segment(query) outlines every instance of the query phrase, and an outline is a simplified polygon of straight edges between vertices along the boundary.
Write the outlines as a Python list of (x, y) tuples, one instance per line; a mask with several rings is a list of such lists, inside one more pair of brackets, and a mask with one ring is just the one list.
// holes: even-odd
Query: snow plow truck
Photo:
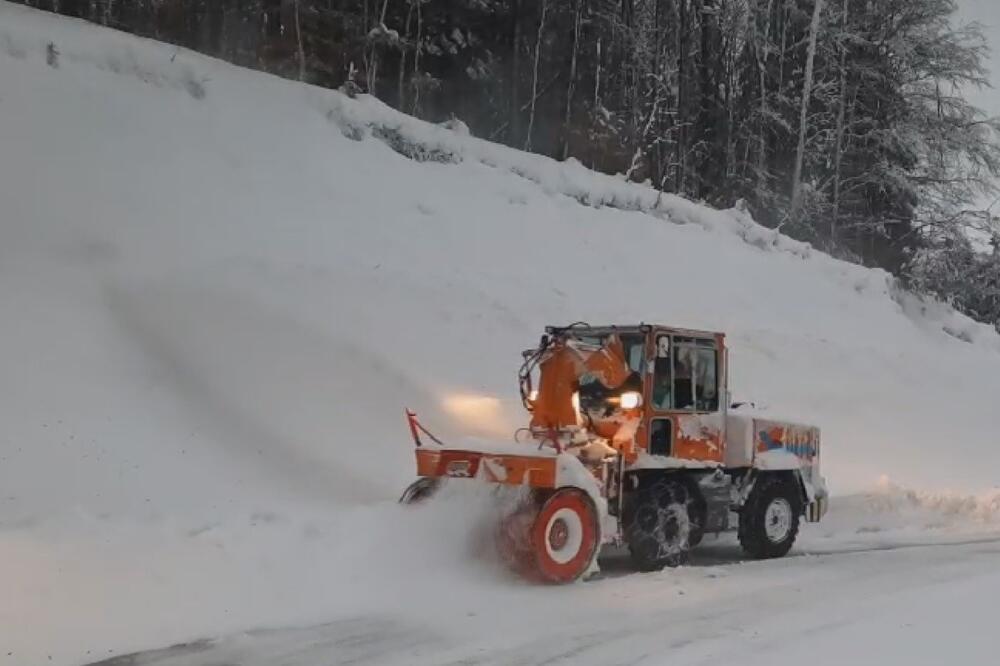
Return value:
[(494, 537), (503, 560), (526, 579), (548, 583), (567, 583), (597, 572), (597, 556), (604, 546), (626, 547), (637, 570), (652, 571), (682, 564), (704, 535), (736, 529), (742, 548), (750, 558), (784, 557), (795, 541), (801, 521), (819, 522), (827, 508), (827, 492), (819, 469), (820, 435), (817, 427), (770, 419), (730, 402), (727, 386), (728, 357), (724, 334), (651, 325), (593, 326), (580, 323), (564, 327), (547, 327), (537, 347), (525, 352), (519, 375), (520, 395), (531, 421), (510, 444), (451, 447), (438, 440), (408, 409), (406, 413), (415, 446), (417, 478), (399, 500), (410, 505), (431, 497), (446, 481), (470, 479), (513, 491), (518, 499), (500, 519)]

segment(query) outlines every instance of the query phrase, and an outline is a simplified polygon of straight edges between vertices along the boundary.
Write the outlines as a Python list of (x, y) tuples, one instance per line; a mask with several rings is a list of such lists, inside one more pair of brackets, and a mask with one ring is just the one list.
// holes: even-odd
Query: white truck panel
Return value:
[(767, 418), (752, 414), (738, 413), (727, 413), (726, 422), (726, 440), (725, 465), (730, 468), (755, 466), (759, 454), (778, 451), (791, 454), (797, 457), (807, 478), (818, 472), (820, 445), (820, 434), (818, 428), (786, 421)]
[(749, 467), (753, 464), (754, 450), (754, 418), (749, 415), (729, 413), (726, 417), (726, 442), (724, 463), (726, 467), (731, 468)]

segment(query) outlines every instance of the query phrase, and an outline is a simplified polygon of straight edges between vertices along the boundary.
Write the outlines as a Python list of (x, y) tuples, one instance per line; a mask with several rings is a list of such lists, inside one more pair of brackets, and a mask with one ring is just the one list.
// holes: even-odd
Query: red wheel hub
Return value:
[(554, 522), (549, 532), (548, 538), (550, 547), (554, 550), (560, 550), (566, 546), (569, 539), (569, 529), (566, 523), (562, 518), (558, 518)]

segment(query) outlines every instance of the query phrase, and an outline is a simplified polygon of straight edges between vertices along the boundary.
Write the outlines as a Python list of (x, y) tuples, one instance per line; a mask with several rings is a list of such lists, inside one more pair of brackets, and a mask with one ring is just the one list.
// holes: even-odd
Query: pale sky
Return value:
[(977, 21), (983, 25), (984, 33), (988, 40), (992, 50), (988, 64), (993, 88), (975, 91), (970, 91), (969, 98), (974, 104), (984, 110), (989, 116), (1000, 116), (1000, 0), (956, 0), (959, 7), (958, 20), (964, 22)]

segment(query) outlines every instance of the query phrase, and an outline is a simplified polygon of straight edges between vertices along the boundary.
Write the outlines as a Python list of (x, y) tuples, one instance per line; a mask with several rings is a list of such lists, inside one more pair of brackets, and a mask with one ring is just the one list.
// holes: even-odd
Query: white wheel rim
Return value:
[[(563, 507), (553, 513), (546, 525), (544, 542), (547, 554), (556, 564), (565, 564), (569, 562), (578, 554), (583, 543), (583, 524), (579, 515), (571, 509)], [(566, 530), (566, 538), (562, 546), (556, 549), (552, 545), (550, 536), (556, 524), (561, 520)]]
[(775, 498), (769, 505), (765, 513), (765, 531), (768, 538), (772, 543), (779, 543), (785, 540), (790, 532), (793, 520), (793, 512), (790, 504), (785, 498)]

